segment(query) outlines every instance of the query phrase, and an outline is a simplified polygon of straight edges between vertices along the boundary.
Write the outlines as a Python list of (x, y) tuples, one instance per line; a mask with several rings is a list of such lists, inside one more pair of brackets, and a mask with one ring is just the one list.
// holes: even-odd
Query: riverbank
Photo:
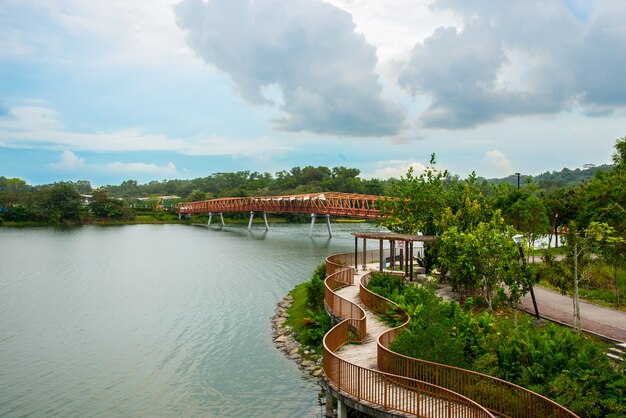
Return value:
[(278, 303), (274, 314), (271, 318), (272, 326), (272, 336), (276, 347), (290, 359), (296, 362), (305, 375), (318, 380), (319, 385), (323, 388), (321, 376), (323, 373), (323, 356), (317, 353), (310, 347), (304, 346), (296, 340), (297, 334), (287, 323), (289, 316), (288, 310), (293, 305), (294, 299), (292, 295), (288, 294)]

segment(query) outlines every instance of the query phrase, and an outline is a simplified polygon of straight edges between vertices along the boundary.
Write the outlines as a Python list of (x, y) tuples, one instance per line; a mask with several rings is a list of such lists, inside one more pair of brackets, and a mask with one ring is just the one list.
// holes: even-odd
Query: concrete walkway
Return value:
[[(609, 339), (618, 342), (626, 342), (626, 312), (600, 306), (581, 300), (580, 305), (581, 322), (583, 330)], [(573, 326), (573, 303), (571, 297), (538, 286), (534, 286), (534, 290), (537, 301), (540, 316), (544, 318), (571, 326)], [(521, 305), (522, 309), (532, 314), (535, 314), (530, 295), (526, 295), (521, 301)]]

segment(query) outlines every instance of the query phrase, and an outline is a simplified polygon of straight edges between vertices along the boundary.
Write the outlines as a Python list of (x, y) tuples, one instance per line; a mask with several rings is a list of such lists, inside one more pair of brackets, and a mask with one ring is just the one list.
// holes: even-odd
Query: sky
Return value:
[(473, 171), (486, 178), (503, 177), (519, 172), (530, 176), (553, 170), (611, 163), (614, 141), (626, 135), (626, 4), (623, 0), (393, 0), (106, 0), (0, 0), (0, 176), (21, 178), (34, 185), (66, 180), (89, 180), (96, 187), (132, 179), (143, 182), (202, 177), (215, 173), (245, 170), (274, 173), (297, 166), (346, 166), (360, 169), (362, 178), (401, 177), (412, 166), (418, 173), (436, 153), (438, 166), (464, 177)]

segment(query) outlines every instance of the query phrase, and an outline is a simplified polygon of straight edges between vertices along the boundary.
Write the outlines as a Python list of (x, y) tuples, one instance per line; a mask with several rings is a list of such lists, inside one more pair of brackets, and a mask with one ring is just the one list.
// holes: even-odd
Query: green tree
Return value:
[(614, 165), (616, 171), (622, 171), (626, 164), (626, 137), (622, 137), (617, 140), (614, 146), (616, 152), (612, 156), (613, 161)]
[(586, 237), (591, 240), (592, 248), (595, 254), (599, 255), (608, 265), (612, 266), (616, 300), (615, 305), (620, 307), (620, 298), (618, 280), (618, 272), (623, 269), (626, 262), (626, 236), (620, 236), (616, 230), (606, 223), (592, 222), (586, 230)]
[(495, 212), (489, 222), (480, 222), (476, 227), (462, 231), (458, 227), (453, 226), (447, 229), (440, 238), (439, 255), (440, 262), (445, 269), (449, 271), (453, 285), (468, 294), (479, 293), (486, 301), (490, 310), (493, 310), (493, 301), (495, 293), (505, 295), (503, 286), (507, 285), (514, 303), (523, 294), (523, 290), (526, 286), (521, 280), (518, 248), (512, 238), (514, 234), (513, 228), (506, 225), (499, 212)]
[(440, 217), (448, 203), (448, 192), (446, 186), (446, 181), (449, 175), (448, 170), (440, 171), (436, 169), (435, 155), (432, 154), (429, 166), (424, 173), (415, 176), (412, 166), (408, 171), (406, 176), (392, 184), (390, 192), (392, 199), (383, 200), (381, 210), (385, 217), (381, 223), (393, 232), (412, 234), (420, 232), (426, 235), (440, 235), (442, 231), (441, 225), (439, 223)]
[(122, 200), (109, 197), (108, 192), (106, 188), (100, 188), (93, 191), (91, 200), (88, 206), (92, 213), (97, 217), (102, 219), (107, 218), (112, 219), (129, 218), (129, 211), (126, 209)]
[(51, 186), (47, 191), (45, 202), (50, 222), (55, 223), (62, 221), (76, 221), (80, 219), (81, 205), (81, 197), (73, 184), (65, 182), (58, 182)]
[(513, 210), (519, 218), (519, 228), (527, 237), (529, 247), (534, 248), (535, 242), (538, 238), (546, 235), (549, 231), (550, 222), (548, 218), (546, 209), (542, 201), (535, 194), (530, 194), (519, 200), (513, 205)]
[(569, 187), (571, 188), (558, 188), (548, 191), (541, 192), (541, 198), (546, 209), (546, 214), (550, 222), (551, 226), (549, 234), (549, 247), (552, 241), (552, 237), (554, 236), (555, 247), (558, 246), (557, 233), (558, 235), (558, 229), (561, 225), (565, 225), (569, 222), (576, 219), (580, 204), (579, 194), (579, 188)]
[(574, 327), (579, 335), (581, 331), (580, 310), (579, 287), (591, 262), (590, 241), (581, 236), (577, 226), (573, 221), (569, 223), (567, 232), (565, 236), (565, 241), (566, 257), (561, 265), (557, 266), (553, 258), (549, 256), (544, 257), (544, 261), (551, 267), (557, 277), (555, 283), (563, 295), (571, 291), (573, 306)]
[(194, 189), (187, 197), (186, 200), (192, 202), (197, 201), (201, 201), (209, 199), (208, 195), (210, 194), (198, 189)]

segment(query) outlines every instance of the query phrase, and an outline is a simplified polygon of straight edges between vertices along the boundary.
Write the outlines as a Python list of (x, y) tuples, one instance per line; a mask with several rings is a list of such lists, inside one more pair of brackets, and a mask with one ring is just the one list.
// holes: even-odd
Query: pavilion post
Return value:
[(365, 271), (367, 263), (367, 257), (366, 242), (366, 238), (363, 238), (363, 248), (362, 263), (362, 267), (363, 271)]
[(410, 281), (413, 281), (413, 276), (414, 272), (413, 265), (413, 243), (411, 240), (410, 245), (410, 273), (409, 275)]
[(354, 245), (354, 260), (355, 272), (358, 272), (358, 238), (359, 237), (355, 236)]
[(379, 239), (379, 271), (381, 271), (381, 273), (384, 269), (384, 260), (383, 243), (383, 239)]
[(404, 262), (404, 266), (405, 276), (408, 276), (409, 274), (409, 241), (405, 241), (405, 254), (406, 256)]

